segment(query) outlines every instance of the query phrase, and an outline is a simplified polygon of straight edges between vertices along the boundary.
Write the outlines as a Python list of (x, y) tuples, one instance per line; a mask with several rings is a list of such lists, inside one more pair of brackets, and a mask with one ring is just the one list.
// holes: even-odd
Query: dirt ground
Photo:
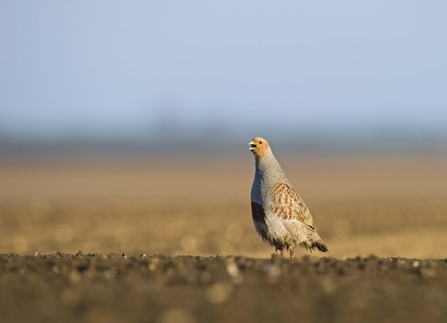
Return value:
[(279, 321), (330, 322), (417, 322), (444, 322), (447, 317), (447, 157), (443, 154), (350, 154), (342, 156), (319, 153), (295, 156), (276, 154), (290, 180), (311, 210), (320, 235), (329, 247), (329, 254), (309, 253), (298, 249), (293, 260), (272, 255), (274, 249), (260, 240), (252, 224), (249, 199), (254, 170), (253, 156), (246, 154), (206, 154), (62, 156), (0, 156), (0, 316), (7, 322), (273, 322)]

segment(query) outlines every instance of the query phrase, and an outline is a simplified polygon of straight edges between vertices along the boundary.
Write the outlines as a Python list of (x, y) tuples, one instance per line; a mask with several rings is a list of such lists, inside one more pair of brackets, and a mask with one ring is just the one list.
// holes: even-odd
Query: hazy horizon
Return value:
[(284, 1), (280, 3), (253, 0), (244, 2), (170, 1), (157, 2), (135, 1), (128, 3), (117, 1), (71, 2), (49, 1), (42, 2), (6, 1), (0, 3), (0, 140), (4, 142), (32, 141), (140, 141), (149, 138), (168, 142), (182, 139), (200, 141), (204, 138), (218, 138), (238, 142), (259, 135), (271, 138), (317, 138), (330, 141), (334, 138), (426, 138), (444, 141), (447, 136), (447, 43), (445, 39), (447, 4), (443, 2), (425, 3), (408, 1), (361, 3), (354, 1), (303, 3)]

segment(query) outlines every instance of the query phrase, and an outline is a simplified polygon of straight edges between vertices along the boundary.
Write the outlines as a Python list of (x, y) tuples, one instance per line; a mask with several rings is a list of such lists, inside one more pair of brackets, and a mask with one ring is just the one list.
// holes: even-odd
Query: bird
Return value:
[(275, 248), (275, 252), (279, 251), (282, 257), (286, 249), (290, 254), (290, 258), (293, 258), (294, 249), (297, 245), (303, 247), (311, 252), (315, 250), (322, 252), (329, 252), (327, 246), (317, 233), (317, 229), (313, 222), (312, 216), (308, 208), (301, 197), (292, 186), (274, 155), (268, 142), (264, 139), (260, 137), (255, 137), (248, 144), (250, 145), (249, 150), (255, 155), (255, 174), (251, 192), (251, 204), (252, 216), (255, 228), (259, 236), (265, 241)]

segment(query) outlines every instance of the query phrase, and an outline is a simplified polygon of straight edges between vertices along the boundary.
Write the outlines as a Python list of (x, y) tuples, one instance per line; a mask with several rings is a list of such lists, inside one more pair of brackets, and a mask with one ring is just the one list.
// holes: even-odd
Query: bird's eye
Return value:
[(263, 144), (262, 140), (261, 142), (260, 140), (259, 144)]

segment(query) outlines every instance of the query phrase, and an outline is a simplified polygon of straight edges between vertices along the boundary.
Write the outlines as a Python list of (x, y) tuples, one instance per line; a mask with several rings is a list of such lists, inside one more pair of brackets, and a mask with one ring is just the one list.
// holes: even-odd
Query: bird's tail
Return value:
[(311, 250), (317, 250), (321, 252), (327, 252), (329, 251), (326, 245), (323, 240), (321, 240), (313, 242), (311, 246)]
[(301, 246), (312, 252), (312, 251), (317, 250), (321, 252), (327, 252), (329, 251), (324, 241), (320, 238), (316, 232), (306, 241), (304, 241), (300, 243)]

